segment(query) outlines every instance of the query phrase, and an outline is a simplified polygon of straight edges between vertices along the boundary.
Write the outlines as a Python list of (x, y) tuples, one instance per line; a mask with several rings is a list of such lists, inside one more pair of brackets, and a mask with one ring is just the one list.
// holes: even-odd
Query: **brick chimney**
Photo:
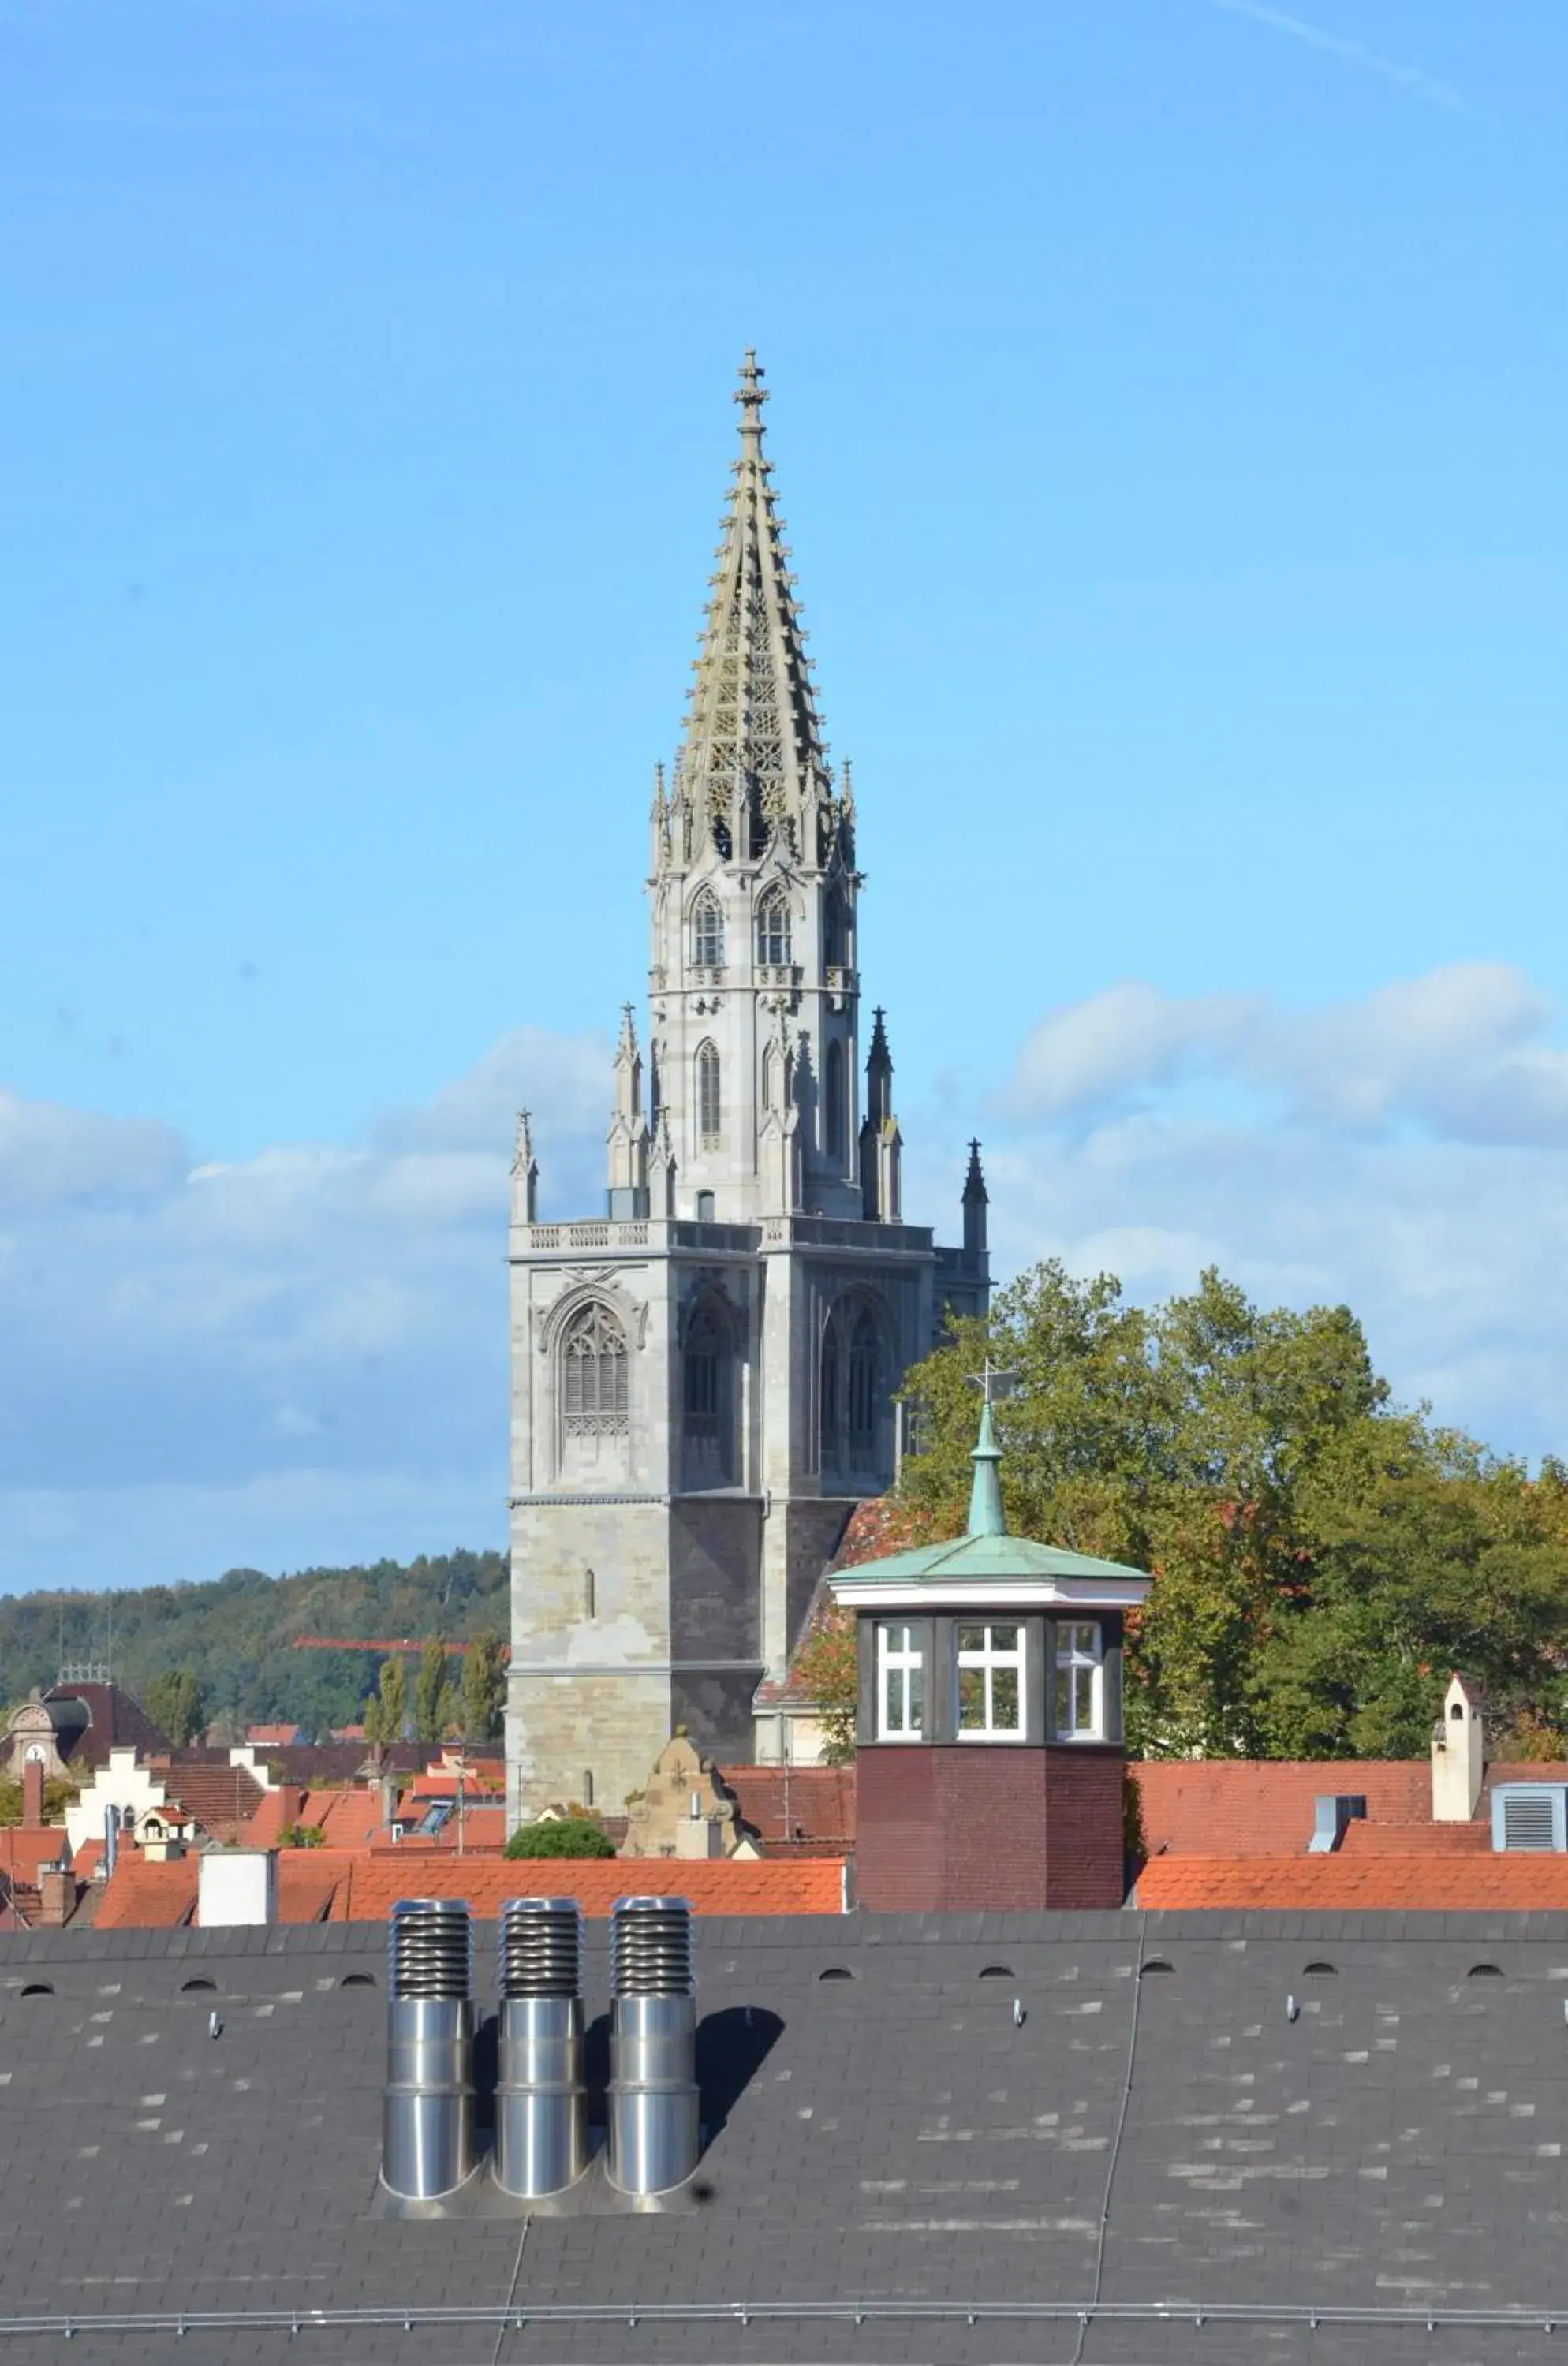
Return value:
[(45, 1786), (45, 1770), (42, 1759), (28, 1759), (24, 1763), (22, 1773), (22, 1827), (34, 1831), (44, 1827), (45, 1821), (44, 1801)]
[(40, 1865), (39, 1868), (39, 1904), (36, 1915), (37, 1927), (62, 1928), (73, 1912), (77, 1902), (77, 1882), (70, 1867), (61, 1863)]

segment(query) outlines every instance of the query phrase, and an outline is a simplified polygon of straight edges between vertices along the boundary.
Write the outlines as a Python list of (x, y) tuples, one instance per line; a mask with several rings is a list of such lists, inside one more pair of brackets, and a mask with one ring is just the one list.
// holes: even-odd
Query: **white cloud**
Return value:
[(176, 1132), (154, 1121), (114, 1119), (40, 1101), (28, 1101), (0, 1087), (0, 1213), (25, 1211), (63, 1200), (133, 1199), (163, 1189), (184, 1170), (185, 1151)]
[(1213, 0), (1212, 4), (1226, 12), (1247, 18), (1382, 81), (1446, 112), (1470, 112), (1469, 103), (1458, 90), (1420, 69), (1384, 57), (1353, 38), (1337, 35), (1284, 10), (1264, 4), (1264, 0)]
[(1018, 1121), (1085, 1120), (1145, 1105), (1168, 1089), (1204, 1077), (1267, 1098), (1298, 1121), (1333, 1131), (1374, 1134), (1407, 1122), (1443, 1139), (1491, 1144), (1568, 1142), (1568, 1054), (1541, 1041), (1551, 1019), (1551, 1006), (1524, 975), (1507, 963), (1458, 963), (1317, 1012), (1293, 1013), (1267, 997), (1226, 993), (1178, 1000), (1144, 983), (1123, 982), (1076, 1005), (1048, 1012), (1026, 1036), (998, 1110)]
[[(0, 1584), (132, 1583), (504, 1540), (507, 1423), (506, 1175), (516, 1105), (534, 1107), (546, 1213), (581, 1213), (599, 1206), (611, 1065), (605, 1042), (519, 1031), (422, 1109), (393, 1115), (362, 1145), (288, 1145), (194, 1172), (169, 1131), (1, 1099), (10, 1159), (0, 1268)], [(1530, 981), (1506, 965), (1470, 963), (1388, 986), (1357, 1001), (1300, 1013), (1245, 994), (1172, 998), (1127, 985), (1042, 1018), (998, 1086), (986, 1147), (998, 1273), (1056, 1254), (1078, 1272), (1111, 1268), (1144, 1301), (1189, 1287), (1214, 1261), (1266, 1302), (1348, 1301), (1366, 1321), (1375, 1357), (1404, 1399), (1421, 1397), (1498, 1445), (1536, 1453), (1568, 1440), (1568, 1061), (1549, 1037), (1550, 1011)], [(962, 1170), (960, 1127), (906, 1107), (908, 1212), (953, 1238)]]

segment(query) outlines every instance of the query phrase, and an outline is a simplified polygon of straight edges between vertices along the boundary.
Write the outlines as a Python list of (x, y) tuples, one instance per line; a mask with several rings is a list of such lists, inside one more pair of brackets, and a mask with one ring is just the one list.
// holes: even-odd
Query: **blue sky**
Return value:
[(672, 752), (734, 433), (728, 389), (747, 342), (769, 368), (771, 436), (834, 752), (856, 760), (868, 986), (889, 1008), (916, 1216), (953, 1213), (966, 1134), (985, 1136), (1003, 1265), (1054, 1253), (1158, 1294), (1215, 1258), (1264, 1297), (1353, 1302), (1398, 1391), (1519, 1452), (1568, 1445), (1568, 1008), (1562, 115), (1568, 17), (1551, 0), (1486, 10), (1455, 0), (990, 0), (528, 5), (526, 0), (5, 0), (0, 29), (0, 424), (8, 458), (1, 556), (0, 1583), (128, 1582), (502, 1539), (505, 1426), (502, 1173), (513, 1105), (539, 1110), (551, 1209), (594, 1205), (615, 1008), (644, 985), (644, 818), (652, 761)]

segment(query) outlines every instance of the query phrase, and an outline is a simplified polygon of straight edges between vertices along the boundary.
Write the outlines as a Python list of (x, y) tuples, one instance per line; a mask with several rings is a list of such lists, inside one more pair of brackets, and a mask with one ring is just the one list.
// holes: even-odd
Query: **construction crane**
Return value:
[[(369, 1652), (383, 1654), (421, 1654), (432, 1639), (438, 1642), (448, 1655), (465, 1656), (471, 1647), (468, 1641), (459, 1639), (448, 1640), (440, 1637), (382, 1639), (346, 1638), (300, 1634), (292, 1639), (291, 1648)], [(510, 1647), (502, 1642), (499, 1653), (502, 1661), (510, 1660)]]

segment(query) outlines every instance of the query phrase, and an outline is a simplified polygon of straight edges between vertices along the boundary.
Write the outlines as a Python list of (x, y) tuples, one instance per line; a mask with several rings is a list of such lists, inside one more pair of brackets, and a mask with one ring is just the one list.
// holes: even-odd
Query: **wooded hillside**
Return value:
[(197, 1680), (208, 1717), (231, 1716), (240, 1723), (294, 1721), (312, 1737), (355, 1720), (377, 1684), (381, 1662), (372, 1653), (293, 1650), (297, 1634), (466, 1639), (479, 1632), (508, 1633), (508, 1556), (459, 1549), (404, 1565), (387, 1560), (369, 1567), (320, 1568), (275, 1579), (254, 1570), (234, 1569), (212, 1583), (92, 1594), (46, 1592), (0, 1598), (0, 1697), (12, 1702), (54, 1682), (61, 1660), (102, 1659), (111, 1641), (115, 1677), (141, 1698), (161, 1675), (188, 1669)]

